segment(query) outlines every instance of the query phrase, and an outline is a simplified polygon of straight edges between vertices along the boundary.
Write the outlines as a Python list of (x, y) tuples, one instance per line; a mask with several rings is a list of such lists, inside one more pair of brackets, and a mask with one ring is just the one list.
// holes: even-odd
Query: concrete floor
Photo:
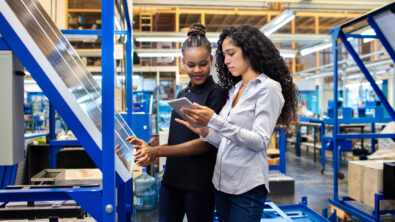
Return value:
[[(306, 153), (306, 151), (302, 151), (301, 157), (297, 157), (294, 152), (294, 149), (290, 148), (287, 153), (287, 163), (286, 167), (287, 171), (287, 175), (293, 177), (295, 180), (295, 195), (269, 195), (268, 198), (276, 204), (279, 205), (300, 203), (302, 196), (307, 196), (308, 206), (321, 215), (323, 208), (329, 208), (328, 198), (333, 198), (333, 172), (332, 163), (327, 161), (327, 162), (324, 174), (320, 174), (321, 166), (319, 160), (319, 155), (317, 155), (317, 162), (313, 163), (313, 157), (312, 153)], [(149, 211), (138, 211), (136, 219), (137, 222), (154, 222), (158, 221), (158, 211), (156, 209)], [(347, 174), (346, 165), (342, 164), (342, 171), (345, 175), (344, 180), (339, 180), (339, 196), (343, 196), (347, 195)], [(185, 218), (184, 221), (188, 221)]]

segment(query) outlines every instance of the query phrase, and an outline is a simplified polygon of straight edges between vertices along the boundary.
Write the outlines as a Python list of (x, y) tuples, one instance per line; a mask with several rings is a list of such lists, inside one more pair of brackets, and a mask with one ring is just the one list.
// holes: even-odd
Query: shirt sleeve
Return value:
[(207, 136), (205, 137), (200, 136), (200, 138), (204, 141), (208, 142), (209, 143), (217, 148), (218, 148), (223, 136), (212, 129), (209, 128), (209, 132)]
[[(226, 95), (223, 93), (217, 88), (215, 88), (210, 94), (208, 101), (208, 107), (214, 110), (215, 114), (219, 114), (226, 102)], [(206, 137), (202, 137), (200, 138), (218, 148), (220, 142), (223, 136), (222, 135), (217, 133), (213, 130), (209, 129), (209, 133)]]
[(241, 146), (256, 152), (265, 151), (269, 143), (278, 118), (281, 112), (284, 102), (280, 86), (273, 85), (269, 85), (263, 89), (256, 97), (256, 102), (255, 113), (252, 130), (248, 130), (227, 122), (224, 118), (214, 113), (207, 126), (217, 133), (225, 137), (229, 140)]

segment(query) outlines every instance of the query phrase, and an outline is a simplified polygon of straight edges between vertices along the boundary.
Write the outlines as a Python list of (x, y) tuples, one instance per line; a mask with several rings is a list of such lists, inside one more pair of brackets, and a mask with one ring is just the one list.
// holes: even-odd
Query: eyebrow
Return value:
[(228, 48), (230, 49), (226, 49), (226, 50), (222, 52), (225, 53), (235, 49), (231, 48)]
[[(202, 60), (198, 62), (196, 63), (204, 63), (209, 61), (206, 60)], [(195, 62), (188, 61), (187, 63), (190, 64), (195, 64)]]

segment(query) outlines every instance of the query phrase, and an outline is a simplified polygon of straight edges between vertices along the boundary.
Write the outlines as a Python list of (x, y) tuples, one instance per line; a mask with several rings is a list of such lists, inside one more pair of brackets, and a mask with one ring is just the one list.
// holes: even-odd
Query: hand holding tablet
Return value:
[(181, 111), (181, 108), (185, 107), (186, 108), (190, 108), (194, 109), (195, 108), (191, 102), (185, 97), (181, 97), (183, 98), (176, 99), (169, 102), (168, 103), (179, 115), (183, 117), (183, 119), (189, 123), (192, 127), (197, 128), (201, 128), (202, 126), (196, 124), (189, 121)]

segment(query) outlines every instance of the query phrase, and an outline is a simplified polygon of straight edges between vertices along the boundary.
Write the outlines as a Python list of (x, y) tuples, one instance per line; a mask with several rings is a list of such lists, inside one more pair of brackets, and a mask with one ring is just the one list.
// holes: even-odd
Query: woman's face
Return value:
[(241, 48), (233, 44), (233, 42), (231, 38), (230, 37), (226, 37), (223, 42), (222, 45), (222, 52), (224, 56), (225, 61), (223, 62), (226, 64), (229, 71), (232, 75), (236, 77), (241, 75), (247, 72), (251, 65), (249, 59), (247, 59), (243, 57), (243, 53)]
[(210, 70), (213, 59), (213, 56), (209, 53), (207, 49), (203, 47), (191, 47), (193, 48), (188, 48), (184, 51), (184, 55), (182, 61), (185, 69), (187, 73), (190, 78), (192, 86), (199, 85), (203, 84), (206, 81), (210, 74)]

